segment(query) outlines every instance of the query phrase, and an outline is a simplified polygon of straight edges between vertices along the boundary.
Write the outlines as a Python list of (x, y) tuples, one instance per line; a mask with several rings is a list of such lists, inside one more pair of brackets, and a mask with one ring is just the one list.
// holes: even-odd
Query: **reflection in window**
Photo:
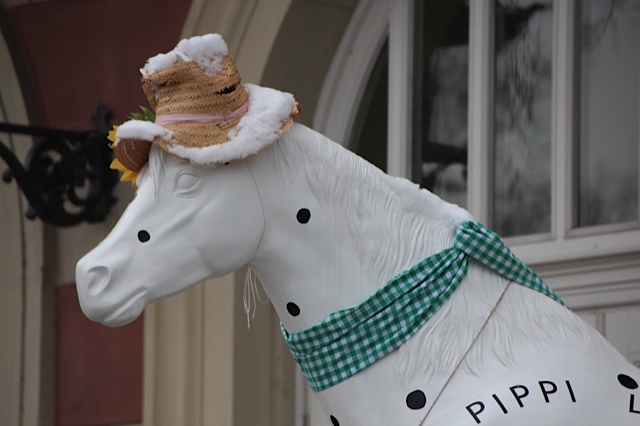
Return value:
[(417, 95), (414, 101), (414, 153), (413, 177), (415, 181), (448, 201), (466, 207), (467, 181), (466, 175), (468, 102), (469, 12), (468, 1), (456, 0), (423, 1), (417, 0), (415, 4), (417, 20), (415, 27), (415, 44), (416, 80), (414, 84), (414, 91)]
[(503, 236), (513, 236), (546, 232), (550, 232), (551, 202), (550, 168), (551, 112), (552, 28), (553, 12), (551, 0), (542, 1), (520, 0), (499, 0), (496, 6), (495, 27), (495, 70), (494, 181), (493, 228)]
[(388, 75), (388, 62), (389, 58), (388, 43), (385, 43), (375, 63), (365, 89), (356, 114), (350, 138), (349, 148), (356, 153), (386, 172), (387, 154)]
[(586, 0), (582, 3), (580, 41), (580, 139), (578, 145), (578, 226), (590, 226), (638, 220), (639, 167), (640, 69), (640, 3), (636, 0)]

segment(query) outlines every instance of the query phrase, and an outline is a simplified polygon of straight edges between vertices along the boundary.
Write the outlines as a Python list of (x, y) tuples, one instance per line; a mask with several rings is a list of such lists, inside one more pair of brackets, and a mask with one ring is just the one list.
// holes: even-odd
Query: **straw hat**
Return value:
[(113, 147), (116, 158), (129, 170), (137, 172), (146, 164), (152, 144), (156, 144), (166, 151), (199, 165), (209, 165), (227, 162), (252, 155), (279, 139), (290, 127), (300, 108), (291, 94), (250, 84), (243, 85), (239, 74), (222, 37), (216, 34), (182, 40), (174, 50), (149, 59), (142, 71), (142, 87), (156, 116), (155, 123), (131, 120), (118, 127)]

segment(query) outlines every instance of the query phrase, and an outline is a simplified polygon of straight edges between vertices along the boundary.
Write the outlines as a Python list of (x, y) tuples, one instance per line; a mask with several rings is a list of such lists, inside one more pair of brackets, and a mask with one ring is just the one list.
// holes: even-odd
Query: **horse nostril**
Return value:
[(146, 230), (142, 230), (138, 232), (138, 238), (140, 242), (144, 243), (150, 240), (150, 235)]
[(110, 277), (110, 272), (108, 268), (103, 266), (98, 266), (90, 269), (87, 274), (88, 282), (87, 287), (89, 294), (96, 296), (103, 292), (109, 283)]

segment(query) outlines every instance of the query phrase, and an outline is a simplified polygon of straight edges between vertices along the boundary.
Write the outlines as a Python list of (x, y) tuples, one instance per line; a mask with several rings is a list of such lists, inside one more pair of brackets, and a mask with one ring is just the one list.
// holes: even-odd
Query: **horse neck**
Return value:
[[(434, 195), (405, 180), (388, 176), (358, 157), (316, 133), (301, 126), (294, 126), (282, 141), (250, 160), (250, 166), (262, 199), (266, 226), (258, 254), (250, 265), (258, 275), (287, 329), (293, 331), (309, 327), (333, 312), (357, 305), (368, 298), (394, 276), (414, 265), (427, 256), (451, 245), (454, 229), (460, 221), (471, 218), (464, 210), (447, 204)], [(305, 305), (305, 315), (293, 320), (285, 308), (289, 302)], [(296, 216), (301, 209), (308, 209), (311, 217), (307, 223), (298, 223)]]
[[(318, 135), (294, 126), (283, 140), (247, 161), (259, 191), (265, 215), (265, 231), (256, 257), (250, 264), (260, 278), (286, 329), (291, 332), (308, 328), (338, 310), (355, 306), (368, 298), (391, 278), (432, 254), (452, 245), (455, 227), (461, 222), (472, 218), (466, 211), (446, 203), (431, 193), (418, 189), (408, 181), (387, 176), (367, 163)], [(426, 325), (399, 351), (397, 376), (409, 381), (413, 377), (439, 377), (446, 380), (459, 365), (468, 372), (479, 374), (488, 360), (495, 359), (504, 364), (513, 362), (513, 348), (540, 341), (560, 346), (598, 339), (582, 321), (565, 308), (545, 296), (508, 281), (476, 263), (471, 263), (468, 275), (459, 288)], [(292, 155), (289, 150), (324, 151), (322, 162), (315, 156)], [(310, 210), (310, 219), (305, 225), (296, 221), (296, 214), (302, 207)], [(300, 307), (300, 314), (293, 316), (287, 307), (290, 302)], [(357, 172), (352, 176), (340, 175), (345, 169)], [(273, 172), (287, 162), (284, 172)]]

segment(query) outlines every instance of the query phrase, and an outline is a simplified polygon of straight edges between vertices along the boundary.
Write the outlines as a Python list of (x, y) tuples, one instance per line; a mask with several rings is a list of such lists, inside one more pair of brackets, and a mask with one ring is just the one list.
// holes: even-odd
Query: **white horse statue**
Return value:
[[(202, 281), (218, 277), (246, 266), (259, 278), (281, 320), (283, 334), (333, 425), (423, 425), (428, 426), (521, 425), (640, 425), (640, 371), (625, 360), (603, 337), (568, 309), (529, 269), (518, 263), (492, 232), (473, 221), (469, 213), (404, 179), (388, 176), (361, 158), (303, 125), (286, 122), (292, 110), (291, 98), (281, 96), (287, 111), (270, 132), (276, 139), (244, 153), (220, 151), (221, 145), (198, 147), (178, 143), (181, 121), (172, 128), (162, 116), (162, 82), (150, 81), (152, 103), (158, 116), (155, 123), (122, 125), (115, 148), (136, 136), (149, 144), (137, 180), (137, 195), (109, 236), (77, 264), (77, 285), (82, 309), (90, 319), (115, 327), (135, 320), (149, 303), (179, 293)], [(197, 57), (192, 44), (162, 56), (164, 63), (149, 61), (145, 78)], [(235, 128), (239, 135), (255, 113), (262, 88), (247, 85), (249, 103)], [(267, 96), (275, 102), (279, 92)]]

